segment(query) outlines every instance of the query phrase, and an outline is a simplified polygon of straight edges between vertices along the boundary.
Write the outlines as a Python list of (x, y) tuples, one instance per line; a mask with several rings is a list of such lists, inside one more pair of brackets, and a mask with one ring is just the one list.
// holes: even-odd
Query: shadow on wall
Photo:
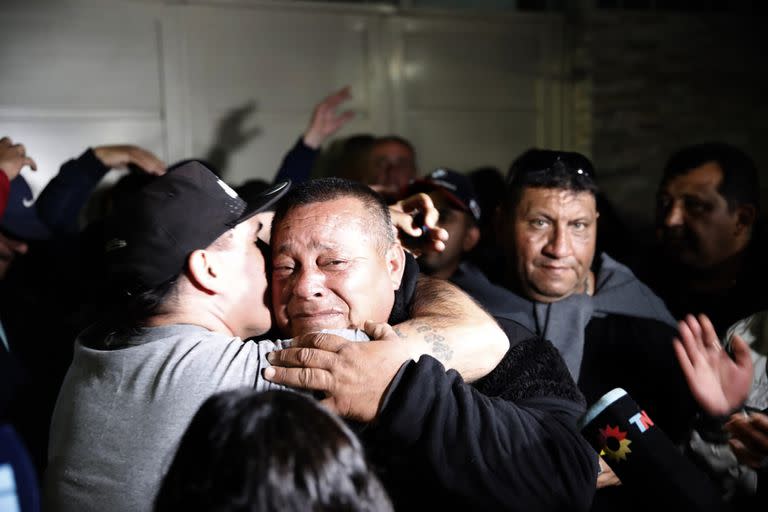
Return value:
[(253, 139), (262, 133), (262, 128), (258, 126), (247, 127), (249, 119), (257, 109), (257, 102), (252, 100), (240, 106), (231, 109), (218, 121), (215, 137), (204, 158), (206, 162), (210, 163), (212, 170), (223, 180), (226, 176), (228, 167), (231, 156), (245, 146)]

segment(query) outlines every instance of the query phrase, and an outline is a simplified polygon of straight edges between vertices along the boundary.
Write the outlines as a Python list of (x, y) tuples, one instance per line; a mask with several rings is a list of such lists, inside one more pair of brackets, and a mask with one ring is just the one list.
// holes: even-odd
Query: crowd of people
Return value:
[[(345, 87), (317, 103), (304, 132), (285, 156), (272, 183), (255, 179), (234, 187), (211, 162), (196, 158), (168, 165), (147, 150), (131, 145), (99, 146), (64, 164), (29, 208), (17, 208), (31, 193), (19, 171), (37, 166), (24, 145), (7, 137), (0, 140), (0, 302), (0, 444), (0, 472), (7, 464), (17, 479), (13, 490), (22, 510), (80, 511), (251, 510), (420, 510), (433, 507), (478, 510), (643, 510), (662, 501), (688, 510), (730, 510), (764, 503), (768, 494), (768, 307), (760, 292), (764, 271), (757, 168), (742, 150), (718, 141), (689, 146), (670, 156), (657, 191), (655, 236), (647, 251), (617, 227), (615, 212), (599, 188), (596, 166), (582, 154), (538, 147), (513, 156), (507, 175), (493, 168), (419, 170), (415, 146), (401, 136), (360, 134), (329, 142), (354, 116), (341, 108), (351, 92)], [(580, 432), (586, 409), (619, 387), (643, 408), (644, 428), (658, 429), (675, 445), (659, 468), (647, 467), (647, 478), (620, 479), (635, 447), (611, 424), (599, 450)], [(94, 189), (113, 167), (130, 170), (95, 203)], [(674, 495), (660, 495), (659, 475), (673, 483)]]

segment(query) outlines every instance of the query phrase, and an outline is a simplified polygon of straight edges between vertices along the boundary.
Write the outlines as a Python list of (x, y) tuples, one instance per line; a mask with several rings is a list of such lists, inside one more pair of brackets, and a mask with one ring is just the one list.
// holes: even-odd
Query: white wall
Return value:
[(26, 169), (23, 174), (36, 194), (58, 169), (60, 163), (81, 153), (87, 146), (109, 143), (130, 142), (142, 145), (164, 157), (168, 155), (165, 141), (161, 75), (160, 18), (151, 6), (117, 2), (83, 3), (33, 1), (29, 2), (3, 2), (0, 10), (0, 132), (26, 145), (28, 153), (36, 159), (39, 169), (36, 174)]
[(450, 17), (436, 18), (425, 16), (403, 15), (392, 18), (391, 28), (396, 47), (392, 59), (396, 74), (392, 78), (395, 101), (393, 130), (413, 140), (419, 152), (423, 172), (441, 165), (464, 171), (482, 165), (495, 165), (505, 170), (516, 155), (534, 145), (560, 145), (558, 122), (549, 124), (548, 120), (559, 107), (559, 100), (550, 83), (560, 81), (560, 60), (561, 46), (557, 19), (517, 15), (500, 19)]
[(252, 106), (243, 128), (256, 133), (233, 151), (227, 178), (236, 184), (250, 177), (272, 178), (282, 156), (305, 127), (313, 104), (333, 89), (350, 84), (358, 116), (341, 135), (359, 132), (398, 133), (411, 139), (419, 152), (422, 172), (442, 164), (463, 170), (488, 163), (505, 169), (513, 157), (531, 144), (561, 146), (562, 59), (561, 18), (553, 15), (516, 15), (472, 16), (464, 12), (415, 11), (396, 12), (386, 7), (357, 7), (261, 1), (162, 2), (133, 0), (39, 1), (3, 1), (0, 10), (0, 132), (24, 143), (40, 165), (39, 173), (24, 172), (36, 193), (57, 172), (59, 164), (91, 145), (126, 142), (143, 145), (169, 161), (206, 154), (216, 136), (219, 122), (236, 108)]

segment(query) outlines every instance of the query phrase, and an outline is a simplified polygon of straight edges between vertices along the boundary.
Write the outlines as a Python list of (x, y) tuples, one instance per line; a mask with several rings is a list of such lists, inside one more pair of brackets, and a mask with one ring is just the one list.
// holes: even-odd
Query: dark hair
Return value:
[(485, 166), (474, 169), (468, 173), (471, 180), (480, 206), (481, 216), (480, 222), (481, 226), (490, 228), (492, 218), (497, 206), (501, 203), (504, 194), (505, 182), (504, 176), (498, 168), (491, 166)]
[(373, 135), (367, 134), (357, 134), (335, 142), (330, 147), (328, 151), (327, 161), (325, 165), (326, 172), (321, 175), (326, 176), (334, 176), (347, 179), (361, 181), (364, 176), (368, 166), (368, 158), (372, 147), (376, 139)]
[(196, 414), (181, 440), (178, 450), (156, 498), (155, 511), (288, 511), (392, 511), (389, 500), (379, 481), (367, 463), (359, 440), (341, 421), (305, 395), (285, 390), (258, 392), (246, 388), (215, 394), (206, 400)]
[(176, 286), (179, 276), (175, 276), (167, 281), (151, 289), (142, 289), (138, 288), (132, 291), (126, 291), (126, 287), (118, 283), (107, 281), (102, 284), (103, 288), (98, 296), (102, 299), (100, 303), (91, 307), (100, 322), (119, 334), (130, 335), (135, 333), (145, 325), (147, 319), (157, 314), (162, 307), (175, 299)]
[[(119, 333), (132, 334), (145, 325), (146, 321), (151, 317), (161, 312), (164, 307), (177, 305), (177, 283), (188, 267), (185, 259), (184, 267), (180, 272), (162, 283), (151, 288), (147, 288), (130, 281), (126, 281), (118, 277), (111, 276), (106, 271), (102, 292), (97, 295), (103, 300), (100, 311), (101, 318)], [(231, 247), (233, 232), (231, 229), (222, 234), (208, 246), (208, 250), (226, 250)], [(271, 256), (271, 251), (265, 251), (262, 246), (263, 242), (257, 239), (257, 243), (264, 254), (266, 267), (267, 255)]]
[(587, 192), (596, 197), (598, 193), (598, 189), (595, 179), (594, 167), (589, 159), (580, 153), (537, 149), (533, 148), (526, 151), (513, 161), (507, 173), (507, 191), (504, 203), (507, 211), (515, 208), (525, 188), (541, 188), (565, 190), (575, 192)]
[(722, 171), (722, 181), (718, 189), (721, 196), (725, 198), (731, 211), (740, 204), (748, 204), (754, 206), (759, 212), (759, 182), (757, 169), (755, 163), (746, 153), (731, 145), (719, 142), (710, 142), (684, 147), (672, 155), (666, 163), (660, 185), (660, 190), (672, 179), (678, 176), (686, 174), (692, 170), (705, 164), (711, 162), (717, 163)]
[(118, 210), (133, 202), (135, 197), (142, 188), (158, 178), (137, 168), (135, 164), (129, 164), (129, 172), (121, 177), (111, 186), (103, 188), (97, 188), (89, 198), (84, 208), (84, 217), (86, 226), (100, 222), (114, 210)]
[(137, 193), (147, 185), (154, 181), (158, 177), (136, 169), (134, 165), (130, 172), (118, 180), (111, 189), (111, 193), (112, 209), (118, 209), (125, 208), (125, 205), (133, 201)]
[(400, 136), (389, 134), (391, 135), (380, 136), (375, 138), (372, 145), (376, 145), (386, 143), (397, 143), (402, 145), (408, 148), (414, 156), (415, 160), (416, 152), (414, 146), (406, 139)]
[(347, 197), (353, 197), (362, 202), (369, 217), (373, 224), (371, 228), (375, 231), (380, 245), (379, 249), (384, 252), (395, 242), (395, 238), (390, 213), (387, 205), (382, 196), (367, 186), (355, 181), (333, 177), (327, 177), (310, 180), (299, 184), (291, 188), (277, 204), (272, 224), (272, 233), (273, 241), (278, 226), (292, 209), (311, 204), (327, 202)]

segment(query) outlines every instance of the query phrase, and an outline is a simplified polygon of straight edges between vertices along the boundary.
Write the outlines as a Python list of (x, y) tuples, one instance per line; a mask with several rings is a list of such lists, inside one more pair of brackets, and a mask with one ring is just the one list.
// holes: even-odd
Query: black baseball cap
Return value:
[(105, 224), (105, 263), (110, 286), (115, 291), (132, 293), (151, 289), (183, 273), (188, 255), (195, 250), (206, 248), (224, 233), (258, 213), (269, 209), (290, 188), (290, 181), (281, 182), (265, 190), (247, 203), (233, 190), (200, 161), (188, 160), (169, 170), (137, 191), (132, 200), (114, 212)]
[(469, 177), (459, 172), (445, 168), (438, 168), (431, 172), (428, 176), (412, 181), (407, 190), (407, 194), (414, 194), (420, 192), (429, 192), (435, 190), (442, 190), (450, 201), (460, 209), (470, 214), (477, 223), (481, 216), (481, 211), (473, 185)]

